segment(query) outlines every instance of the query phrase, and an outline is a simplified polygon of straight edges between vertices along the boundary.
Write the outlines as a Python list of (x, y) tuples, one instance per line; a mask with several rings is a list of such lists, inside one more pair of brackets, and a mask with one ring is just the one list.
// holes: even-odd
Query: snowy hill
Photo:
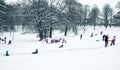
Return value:
[[(86, 32), (84, 33), (81, 29), (79, 33), (79, 34), (83, 33), (83, 37), (81, 41), (80, 39), (80, 35), (76, 35), (76, 36), (70, 33), (69, 33), (67, 37), (65, 37), (57, 31), (54, 32), (54, 38), (52, 39), (59, 39), (60, 37), (65, 38), (66, 41), (67, 42), (62, 44), (65, 45), (61, 48), (58, 47), (63, 43), (60, 42), (61, 43), (46, 44), (46, 42), (44, 41), (37, 41), (39, 40), (36, 36), (36, 34), (23, 34), (20, 32), (15, 32), (14, 35), (14, 40), (10, 45), (6, 44), (0, 44), (0, 69), (3, 70), (119, 70), (120, 68), (120, 46), (119, 48), (120, 42), (120, 33), (119, 28), (109, 28), (105, 30), (105, 29), (103, 30), (103, 28), (99, 27), (95, 30), (92, 30), (94, 29), (88, 27)], [(110, 46), (110, 42), (109, 45), (106, 49), (104, 46), (104, 41), (102, 41), (102, 35), (100, 35), (100, 31), (103, 31), (103, 35), (104, 34), (108, 34), (110, 38), (109, 38), (110, 40), (113, 35), (116, 35), (116, 45), (114, 46)], [(9, 35), (9, 33), (5, 33), (5, 34), (0, 36), (3, 38), (6, 36), (7, 42), (12, 39), (12, 36)], [(9, 52), (10, 56), (4, 56), (7, 49)], [(35, 51), (35, 49), (38, 49), (38, 54), (30, 54)], [(90, 37), (90, 36), (92, 32), (94, 33), (93, 37)]]

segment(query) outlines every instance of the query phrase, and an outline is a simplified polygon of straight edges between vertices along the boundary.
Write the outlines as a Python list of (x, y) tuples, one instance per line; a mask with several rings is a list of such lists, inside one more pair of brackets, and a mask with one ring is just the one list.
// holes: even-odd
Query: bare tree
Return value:
[(110, 12), (110, 28), (112, 26), (113, 22), (113, 15), (114, 11), (111, 7)]
[(104, 23), (106, 29), (109, 24), (109, 22), (110, 10), (111, 9), (109, 4), (105, 4), (105, 6), (103, 8), (103, 12), (104, 16), (103, 14), (104, 18)]
[(86, 29), (85, 25), (86, 27), (86, 22), (89, 11), (89, 5), (85, 5), (83, 8), (84, 12), (83, 18), (84, 18), (83, 20), (84, 32)]
[(92, 20), (90, 21), (93, 21), (94, 29), (95, 31), (95, 27), (97, 23), (98, 22), (96, 22), (99, 14), (99, 10), (100, 11), (98, 7), (96, 6), (98, 5), (94, 5), (94, 7), (92, 9), (90, 13), (90, 17)]

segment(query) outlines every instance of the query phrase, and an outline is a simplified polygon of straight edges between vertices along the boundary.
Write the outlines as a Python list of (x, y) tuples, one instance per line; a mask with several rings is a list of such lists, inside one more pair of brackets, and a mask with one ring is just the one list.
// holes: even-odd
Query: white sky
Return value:
[[(76, 0), (79, 2), (83, 4), (83, 5), (86, 4), (90, 5), (91, 8), (95, 3), (100, 9), (101, 10), (105, 3), (106, 5), (106, 3), (110, 4), (113, 9), (114, 9), (117, 3), (117, 1), (120, 1), (118, 0)], [(6, 2), (17, 2), (19, 0), (6, 0)]]
[(118, 1), (120, 1), (120, 0), (76, 0), (78, 1), (84, 5), (85, 4), (87, 4), (91, 6), (91, 7), (96, 4), (99, 8), (102, 8), (106, 3), (111, 5), (112, 8), (115, 8)]

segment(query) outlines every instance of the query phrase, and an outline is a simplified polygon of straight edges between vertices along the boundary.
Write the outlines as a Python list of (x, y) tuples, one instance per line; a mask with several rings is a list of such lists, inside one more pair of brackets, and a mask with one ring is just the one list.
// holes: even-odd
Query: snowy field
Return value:
[[(87, 27), (86, 30), (88, 31), (84, 32), (83, 33), (82, 29), (79, 29), (79, 35), (75, 35), (70, 32), (69, 32), (67, 37), (64, 37), (62, 33), (59, 33), (59, 31), (54, 31), (53, 39), (65, 38), (66, 42), (67, 43), (63, 43), (64, 47), (60, 48), (59, 47), (62, 43), (47, 44), (43, 41), (37, 41), (39, 40), (36, 36), (36, 34), (24, 34), (20, 31), (14, 33), (14, 40), (11, 45), (5, 44), (0, 44), (0, 70), (120, 70), (120, 32), (120, 28), (114, 28), (114, 27), (106, 29), (102, 27), (97, 27), (96, 30), (93, 30), (93, 28)], [(110, 46), (110, 42), (109, 45), (106, 49), (104, 46), (104, 41), (102, 41), (102, 35), (100, 35), (100, 32), (103, 31), (103, 34), (108, 34), (110, 38), (109, 39), (114, 35), (116, 36), (116, 45), (114, 46)], [(4, 35), (0, 35), (0, 37), (5, 37), (6, 35), (7, 41), (11, 39), (12, 39), (12, 34), (11, 37), (9, 33), (4, 33)], [(39, 54), (30, 54), (35, 51), (35, 49), (38, 49)], [(7, 49), (9, 52), (10, 56), (4, 56)], [(80, 34), (83, 34), (83, 36), (82, 40), (80, 40)], [(90, 37), (90, 36), (93, 31), (94, 35), (93, 37)], [(99, 41), (96, 41), (97, 40)]]

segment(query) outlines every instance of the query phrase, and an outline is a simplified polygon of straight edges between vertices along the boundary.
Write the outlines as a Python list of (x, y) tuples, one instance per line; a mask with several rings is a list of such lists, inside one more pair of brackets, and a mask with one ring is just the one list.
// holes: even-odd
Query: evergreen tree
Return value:
[(0, 0), (0, 32), (3, 32), (5, 30), (6, 24), (5, 25), (6, 21), (5, 19), (6, 17), (6, 5), (4, 1), (5, 0)]

